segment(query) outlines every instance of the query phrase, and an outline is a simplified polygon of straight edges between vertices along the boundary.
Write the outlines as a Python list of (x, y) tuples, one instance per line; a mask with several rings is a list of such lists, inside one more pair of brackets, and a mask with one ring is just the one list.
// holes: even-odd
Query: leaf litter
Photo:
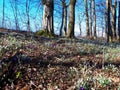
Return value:
[[(61, 90), (104, 90), (108, 90), (118, 89), (120, 86), (120, 66), (119, 68), (120, 62), (119, 53), (120, 53), (119, 49), (115, 47), (112, 47), (112, 45), (99, 44), (83, 40), (70, 39), (60, 38), (54, 39), (50, 39), (43, 37), (36, 38), (32, 36), (23, 38), (18, 33), (19, 39), (14, 36), (10, 35), (5, 36), (7, 37), (1, 36), (0, 49), (1, 54), (0, 59), (1, 65), (0, 69), (1, 74), (0, 75), (1, 79), (0, 80), (0, 89), (7, 90)], [(118, 55), (119, 56), (114, 55), (114, 53)], [(4, 37), (4, 41), (2, 40)]]

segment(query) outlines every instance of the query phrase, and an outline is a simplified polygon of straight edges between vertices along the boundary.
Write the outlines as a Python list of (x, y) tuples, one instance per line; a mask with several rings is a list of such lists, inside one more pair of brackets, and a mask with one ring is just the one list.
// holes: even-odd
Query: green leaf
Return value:
[(21, 76), (21, 72), (19, 70), (16, 74), (16, 78), (19, 78)]

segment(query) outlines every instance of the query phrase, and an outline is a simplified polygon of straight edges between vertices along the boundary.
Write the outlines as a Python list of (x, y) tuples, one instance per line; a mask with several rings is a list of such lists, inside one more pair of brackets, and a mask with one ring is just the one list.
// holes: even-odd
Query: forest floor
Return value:
[(120, 90), (120, 46), (118, 43), (114, 44), (110, 43), (109, 44), (104, 42), (99, 41), (95, 41), (83, 39), (76, 39), (56, 38), (36, 37), (35, 38), (33, 34), (29, 35), (21, 33), (12, 32), (8, 33), (9, 32), (3, 32), (5, 33), (0, 32), (0, 89), (3, 90)]

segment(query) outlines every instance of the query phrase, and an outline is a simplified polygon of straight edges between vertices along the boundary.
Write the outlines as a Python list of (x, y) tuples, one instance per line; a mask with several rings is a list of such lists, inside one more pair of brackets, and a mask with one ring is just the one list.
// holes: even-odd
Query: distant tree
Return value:
[(83, 13), (83, 16), (81, 12), (78, 16), (78, 20), (80, 33), (80, 36), (82, 36), (82, 22), (84, 14)]
[(84, 0), (85, 10), (86, 15), (85, 13), (86, 17), (86, 25), (87, 37), (90, 37), (90, 32), (89, 25), (89, 21), (88, 8), (88, 0)]
[(19, 30), (19, 26), (18, 15), (18, 4), (17, 0), (15, 0), (15, 18), (16, 30)]
[(30, 4), (31, 0), (26, 0), (26, 9), (27, 21), (27, 29), (29, 33), (30, 31), (30, 14), (29, 16), (30, 12)]
[(42, 25), (44, 26), (42, 27), (44, 31), (45, 29), (46, 31), (46, 32), (52, 35), (54, 35), (54, 29), (53, 25), (54, 27), (53, 23), (54, 25), (53, 20), (54, 6), (54, 0), (42, 0), (43, 6), (44, 7), (43, 20)]
[(11, 0), (10, 3), (13, 11), (15, 22), (15, 26), (16, 30), (19, 30), (19, 26), (18, 15), (18, 0)]
[[(94, 25), (94, 26), (97, 26), (98, 28), (100, 28), (101, 31), (102, 31), (102, 35), (101, 36), (106, 38), (107, 37), (107, 10), (106, 10), (106, 1), (102, 1), (100, 3), (97, 3), (95, 4), (95, 14), (96, 14), (96, 16), (94, 16), (96, 18), (96, 21), (94, 20), (94, 22), (96, 22), (96, 24), (98, 23), (98, 25)], [(94, 29), (94, 32), (97, 32), (97, 30), (96, 27), (94, 27), (95, 29)], [(96, 33), (96, 36), (97, 36), (97, 33)], [(100, 26), (98, 26), (99, 24)], [(95, 2), (95, 0), (94, 1)], [(99, 15), (101, 15), (99, 16)], [(102, 29), (102, 30), (101, 30)], [(95, 36), (95, 35), (94, 35)]]
[(4, 23), (5, 19), (4, 21), (5, 15), (5, 0), (3, 0), (3, 8), (2, 6), (3, 10), (2, 15), (3, 13), (2, 18), (2, 26), (4, 29)]
[(69, 9), (69, 17), (68, 30), (67, 37), (70, 38), (74, 38), (74, 33), (75, 19), (75, 10), (76, 0), (70, 0)]

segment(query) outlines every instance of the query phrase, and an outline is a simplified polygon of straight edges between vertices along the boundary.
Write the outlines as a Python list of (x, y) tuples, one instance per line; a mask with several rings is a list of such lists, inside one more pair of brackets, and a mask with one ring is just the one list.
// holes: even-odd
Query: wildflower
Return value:
[(26, 47), (31, 49), (36, 47), (34, 46), (36, 45), (29, 44), (31, 45), (27, 45)]
[(84, 87), (80, 87), (80, 90), (85, 90)]

